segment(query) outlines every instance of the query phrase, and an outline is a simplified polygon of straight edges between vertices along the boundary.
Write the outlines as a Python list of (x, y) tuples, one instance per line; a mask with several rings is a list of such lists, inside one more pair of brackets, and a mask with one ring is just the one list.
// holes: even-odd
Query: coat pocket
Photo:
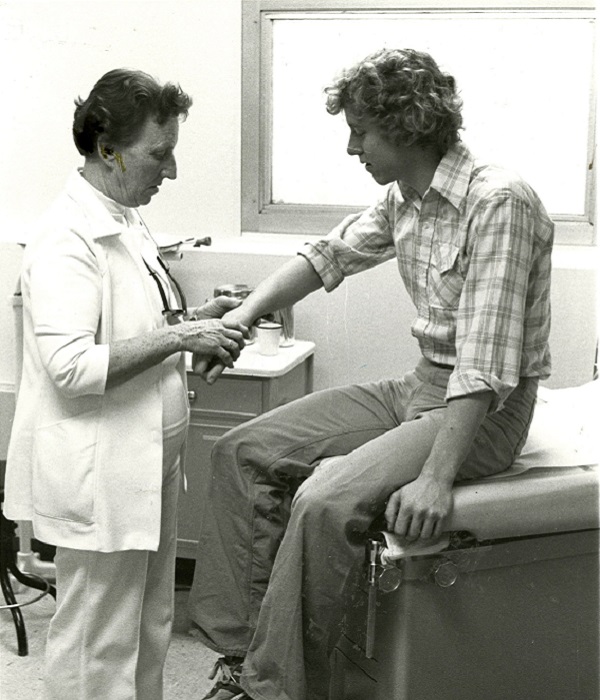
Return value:
[(91, 411), (78, 416), (40, 427), (35, 431), (34, 446), (33, 487), (34, 509), (39, 515), (85, 523), (92, 523), (93, 515), (96, 453), (98, 435), (99, 411)]

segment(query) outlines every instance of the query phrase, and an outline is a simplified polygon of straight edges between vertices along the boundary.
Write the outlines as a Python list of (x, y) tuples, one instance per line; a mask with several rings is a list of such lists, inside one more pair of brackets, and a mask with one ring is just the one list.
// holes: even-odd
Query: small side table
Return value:
[(200, 376), (191, 373), (191, 364), (188, 362), (188, 391), (191, 409), (190, 425), (187, 440), (186, 459), (187, 493), (180, 495), (178, 511), (178, 538), (177, 557), (195, 559), (199, 519), (206, 495), (206, 469), (210, 462), (210, 454), (215, 441), (232, 428), (265, 412), (313, 392), (313, 361), (315, 346), (313, 342), (297, 340), (293, 346), (280, 348), (276, 356), (261, 356), (255, 343), (244, 348), (233, 369), (226, 369), (218, 380), (209, 387)]

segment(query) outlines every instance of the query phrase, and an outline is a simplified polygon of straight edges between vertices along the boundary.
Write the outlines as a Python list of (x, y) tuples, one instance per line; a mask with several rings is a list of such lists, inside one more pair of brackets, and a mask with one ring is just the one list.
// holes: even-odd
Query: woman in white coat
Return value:
[(140, 71), (114, 70), (101, 77), (85, 100), (77, 100), (73, 126), (75, 144), (84, 158), (83, 167), (72, 172), (61, 195), (44, 215), (25, 248), (22, 276), (24, 339), (23, 372), (7, 461), (5, 515), (16, 520), (32, 520), (36, 538), (56, 546), (57, 608), (48, 633), (46, 683), (48, 698), (66, 700), (159, 700), (162, 696), (162, 671), (170, 638), (173, 609), (177, 498), (181, 479), (180, 453), (185, 440), (189, 414), (186, 386), (184, 350), (232, 364), (242, 348), (247, 329), (237, 323), (224, 324), (219, 318), (236, 302), (220, 298), (188, 314), (183, 296), (137, 210), (150, 202), (164, 180), (176, 178), (175, 150), (180, 123), (187, 115), (192, 100), (176, 84), (161, 84)]

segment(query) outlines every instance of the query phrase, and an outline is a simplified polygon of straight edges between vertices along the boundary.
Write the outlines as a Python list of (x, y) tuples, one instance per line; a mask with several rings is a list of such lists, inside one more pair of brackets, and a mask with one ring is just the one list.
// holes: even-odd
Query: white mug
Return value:
[(277, 354), (279, 349), (279, 343), (282, 326), (278, 323), (270, 322), (261, 322), (256, 328), (256, 334), (258, 351), (260, 355), (272, 356)]

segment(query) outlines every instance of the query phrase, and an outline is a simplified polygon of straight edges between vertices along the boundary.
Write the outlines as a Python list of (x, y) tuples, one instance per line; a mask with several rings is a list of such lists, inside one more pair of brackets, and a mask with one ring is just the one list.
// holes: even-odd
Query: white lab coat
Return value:
[[(131, 254), (121, 238), (124, 226), (116, 220), (76, 170), (69, 178), (65, 190), (43, 218), (25, 252), (22, 273), (24, 355), (22, 376), (7, 461), (4, 513), (13, 520), (33, 520), (34, 535), (45, 542), (64, 547), (105, 552), (135, 549), (156, 550), (159, 542), (162, 469), (162, 407), (160, 366), (152, 367), (116, 387), (105, 390), (108, 362), (108, 343), (156, 329), (164, 323), (159, 295), (141, 260)], [(186, 387), (185, 368), (183, 354), (177, 366)]]

